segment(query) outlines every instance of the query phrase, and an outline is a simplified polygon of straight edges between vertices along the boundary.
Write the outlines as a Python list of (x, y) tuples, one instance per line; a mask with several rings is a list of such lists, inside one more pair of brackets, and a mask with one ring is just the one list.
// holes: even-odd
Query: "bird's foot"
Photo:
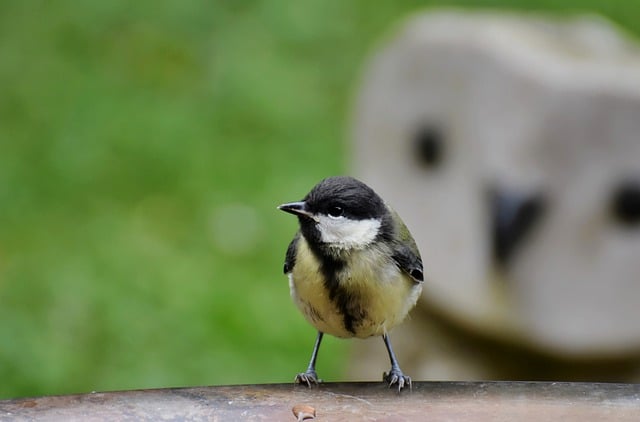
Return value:
[(294, 382), (300, 384), (305, 384), (309, 387), (319, 384), (322, 380), (319, 379), (315, 370), (309, 369), (306, 372), (297, 374)]
[(392, 368), (387, 374), (386, 371), (383, 375), (383, 381), (388, 383), (390, 388), (397, 383), (398, 391), (399, 392), (404, 388), (408, 386), (410, 390), (412, 385), (411, 382), (411, 377), (404, 375), (400, 368)]

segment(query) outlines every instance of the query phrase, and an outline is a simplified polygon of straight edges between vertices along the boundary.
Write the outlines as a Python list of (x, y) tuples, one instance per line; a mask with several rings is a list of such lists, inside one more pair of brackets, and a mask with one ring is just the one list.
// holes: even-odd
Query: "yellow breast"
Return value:
[(346, 306), (356, 319), (351, 332), (345, 325), (344, 299), (341, 306), (330, 298), (320, 262), (310, 249), (303, 236), (298, 243), (298, 251), (294, 268), (289, 275), (291, 295), (294, 301), (305, 317), (317, 330), (338, 337), (358, 337), (362, 338), (384, 334), (404, 319), (419, 297), (422, 285), (415, 282), (398, 268), (387, 251), (381, 248), (371, 248), (353, 251), (347, 256), (347, 263), (337, 275), (337, 280), (350, 303)]

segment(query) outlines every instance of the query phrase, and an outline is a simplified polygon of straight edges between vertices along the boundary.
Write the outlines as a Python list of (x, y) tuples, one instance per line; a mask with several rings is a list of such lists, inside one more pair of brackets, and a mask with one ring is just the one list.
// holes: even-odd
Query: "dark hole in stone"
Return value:
[(611, 211), (613, 216), (616, 221), (628, 226), (634, 226), (640, 224), (640, 180), (625, 180), (614, 190), (611, 201)]
[(422, 125), (416, 132), (414, 136), (414, 152), (416, 153), (416, 157), (422, 165), (431, 168), (437, 168), (442, 162), (444, 157), (445, 137), (441, 128), (433, 124), (429, 124), (427, 125)]

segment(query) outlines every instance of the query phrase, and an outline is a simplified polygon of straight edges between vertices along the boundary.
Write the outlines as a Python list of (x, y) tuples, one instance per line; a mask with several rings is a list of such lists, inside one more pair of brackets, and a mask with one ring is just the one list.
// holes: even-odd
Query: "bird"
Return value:
[(305, 318), (318, 331), (307, 371), (295, 375), (295, 382), (309, 387), (320, 382), (315, 369), (319, 349), (324, 333), (340, 338), (365, 338), (381, 335), (388, 352), (391, 368), (383, 374), (383, 381), (391, 387), (396, 385), (399, 393), (405, 387), (411, 388), (411, 378), (403, 373), (393, 350), (388, 331), (404, 320), (419, 298), (424, 282), (422, 260), (417, 246), (410, 232), (398, 214), (368, 185), (350, 176), (333, 176), (322, 180), (300, 201), (279, 205), (278, 209), (297, 216), (300, 227), (287, 248), (283, 272), (288, 276), (291, 298)]

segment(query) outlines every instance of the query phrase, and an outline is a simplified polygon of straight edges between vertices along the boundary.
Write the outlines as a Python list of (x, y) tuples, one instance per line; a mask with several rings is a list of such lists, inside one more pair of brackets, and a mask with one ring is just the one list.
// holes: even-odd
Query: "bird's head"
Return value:
[(298, 216), (302, 233), (308, 242), (312, 244), (328, 246), (340, 249), (361, 249), (379, 239), (389, 225), (390, 214), (383, 200), (368, 186), (354, 178), (341, 176), (327, 178), (318, 183), (301, 201), (283, 204), (277, 207), (281, 210)]

